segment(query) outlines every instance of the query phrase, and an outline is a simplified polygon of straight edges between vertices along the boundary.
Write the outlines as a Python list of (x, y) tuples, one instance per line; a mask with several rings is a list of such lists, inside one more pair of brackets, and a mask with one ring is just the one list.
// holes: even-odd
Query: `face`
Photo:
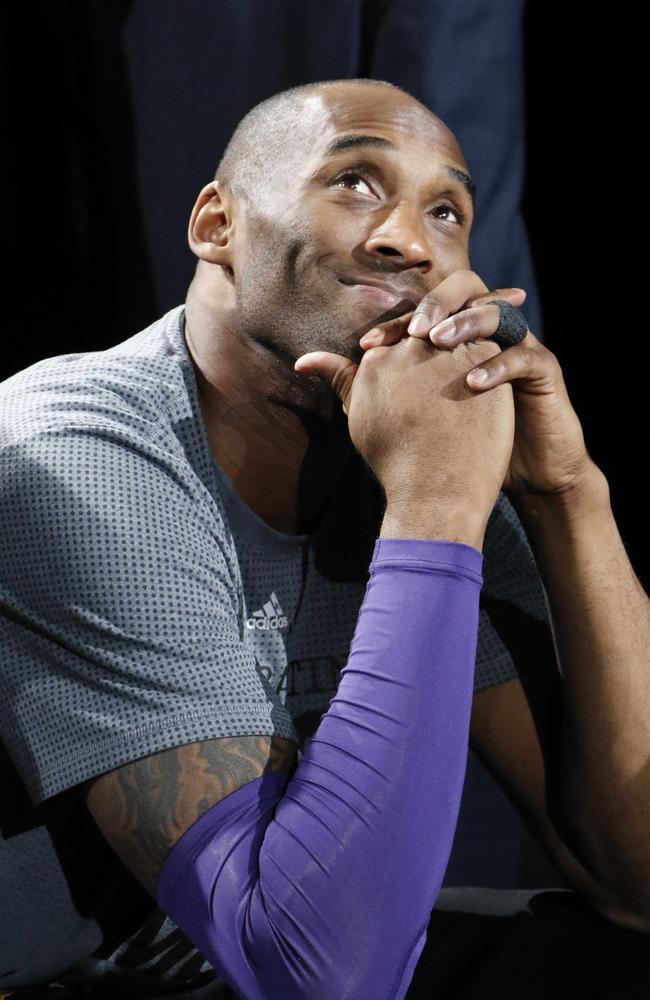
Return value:
[[(452, 132), (407, 95), (381, 87), (357, 85), (337, 94), (325, 91), (309, 99), (301, 123), (306, 137), (296, 143), (297, 151), (282, 165), (280, 183), (270, 186), (253, 212), (247, 208), (235, 250), (234, 263), (238, 318), (242, 332), (270, 348), (283, 360), (293, 360), (309, 350), (326, 350), (360, 361), (359, 337), (376, 323), (391, 316), (399, 298), (409, 298), (412, 304), (398, 310), (405, 313), (452, 271), (469, 267), (468, 244), (473, 212), (472, 197), (458, 174), (467, 175), (467, 167)], [(385, 286), (370, 288), (364, 281)]]

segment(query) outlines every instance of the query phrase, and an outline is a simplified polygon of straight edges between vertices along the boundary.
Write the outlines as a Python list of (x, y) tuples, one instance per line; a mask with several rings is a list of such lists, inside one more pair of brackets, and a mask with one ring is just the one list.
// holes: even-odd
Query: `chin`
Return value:
[(304, 354), (308, 351), (323, 351), (339, 355), (348, 358), (358, 364), (363, 356), (364, 351), (359, 345), (359, 340), (367, 330), (371, 329), (376, 323), (375, 319), (360, 325), (356, 323), (336, 324), (323, 331), (321, 336), (313, 336), (308, 338), (309, 346), (305, 346)]

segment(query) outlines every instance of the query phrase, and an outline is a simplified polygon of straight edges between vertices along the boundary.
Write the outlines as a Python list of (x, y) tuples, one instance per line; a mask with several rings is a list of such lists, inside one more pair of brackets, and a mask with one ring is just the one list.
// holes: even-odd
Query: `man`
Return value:
[[(3, 743), (11, 793), (3, 824), (3, 987), (100, 981), (142, 994), (172, 986), (205, 987), (207, 997), (404, 997), (425, 969), (441, 963), (424, 987), (439, 996), (445, 939), (435, 904), (453, 840), (469, 741), (513, 796), (546, 850), (587, 905), (573, 945), (587, 933), (605, 941), (598, 975), (639, 976), (626, 959), (644, 955), (649, 925), (648, 807), (642, 779), (648, 755), (646, 651), (650, 630), (648, 601), (627, 560), (609, 505), (607, 481), (588, 454), (555, 357), (529, 331), (522, 343), (500, 351), (492, 339), (500, 318), (494, 297), (522, 305), (521, 289), (488, 290), (467, 259), (474, 193), (460, 149), (444, 123), (398, 87), (366, 80), (317, 83), (278, 95), (246, 115), (190, 216), (189, 244), (200, 261), (185, 304), (109, 351), (48, 358), (3, 383)], [(484, 384), (468, 378), (477, 367), (494, 375)], [(457, 341), (437, 339), (451, 325)]]

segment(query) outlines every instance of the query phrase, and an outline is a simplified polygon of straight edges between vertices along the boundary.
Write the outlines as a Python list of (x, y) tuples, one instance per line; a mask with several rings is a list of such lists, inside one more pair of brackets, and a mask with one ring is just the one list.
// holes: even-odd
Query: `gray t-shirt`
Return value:
[[(353, 452), (313, 532), (293, 537), (270, 528), (239, 497), (211, 453), (199, 406), (196, 379), (184, 336), (183, 304), (111, 349), (46, 358), (0, 383), (0, 645), (0, 775), (6, 794), (0, 812), (0, 989), (51, 981), (121, 979), (145, 992), (215, 976), (212, 970), (109, 848), (79, 797), (79, 783), (144, 756), (193, 741), (244, 735), (275, 734), (296, 740), (303, 752), (336, 691), (356, 624), (383, 511), (383, 492), (364, 461)], [(498, 684), (549, 661), (548, 609), (532, 552), (515, 511), (502, 492), (490, 518), (485, 540), (475, 690)], [(226, 985), (213, 996), (232, 996)]]

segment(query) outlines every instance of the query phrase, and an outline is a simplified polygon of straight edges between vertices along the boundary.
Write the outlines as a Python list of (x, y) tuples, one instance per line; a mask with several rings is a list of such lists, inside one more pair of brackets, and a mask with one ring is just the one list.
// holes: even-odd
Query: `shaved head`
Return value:
[(343, 103), (356, 88), (383, 88), (400, 94), (415, 106), (434, 127), (453, 136), (443, 121), (404, 89), (387, 81), (358, 78), (313, 82), (284, 90), (255, 105), (238, 124), (227, 145), (214, 177), (250, 207), (259, 206), (263, 200), (265, 192), (285, 182), (287, 169), (294, 161), (303, 157), (313, 148), (315, 129), (320, 133), (323, 123), (322, 102), (313, 98), (325, 98), (327, 106), (334, 111), (338, 102)]

